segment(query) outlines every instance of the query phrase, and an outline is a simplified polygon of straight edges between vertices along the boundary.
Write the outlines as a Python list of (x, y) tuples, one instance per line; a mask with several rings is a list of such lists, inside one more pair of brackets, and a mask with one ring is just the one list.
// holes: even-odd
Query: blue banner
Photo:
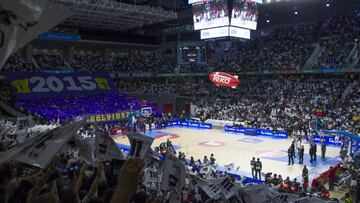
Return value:
[(341, 72), (341, 69), (339, 68), (334, 68), (332, 69), (321, 69), (319, 70), (321, 74), (322, 73), (334, 73)]
[(59, 74), (51, 73), (42, 73), (7, 73), (6, 78), (9, 84), (10, 88), (13, 92), (18, 98), (34, 98), (43, 97), (66, 96), (79, 96), (92, 94), (109, 93), (115, 93), (116, 89), (114, 84), (112, 80), (107, 73), (63, 73)]
[[(341, 136), (332, 136), (326, 135), (322, 136), (318, 135), (313, 135), (313, 140), (315, 143), (319, 143), (320, 144), (324, 138), (326, 144), (328, 145), (332, 145), (341, 146), (342, 142), (343, 142)], [(360, 146), (360, 142), (356, 141), (356, 140), (354, 140), (354, 145), (356, 145), (356, 142), (357, 142), (359, 148)], [(309, 141), (309, 137), (305, 138)]]
[(162, 125), (162, 127), (172, 127), (176, 126), (183, 127), (188, 127), (202, 129), (212, 129), (212, 125), (207, 123), (197, 122), (190, 122), (186, 121), (182, 122), (178, 120), (172, 120), (174, 121), (170, 121), (165, 124)]
[(56, 33), (50, 32), (46, 32), (39, 35), (39, 39), (46, 40), (64, 41), (73, 42), (77, 41), (81, 38), (79, 37), (81, 36), (72, 34)]
[(241, 133), (246, 135), (255, 136), (267, 136), (277, 138), (282, 138), (287, 139), (288, 135), (289, 134), (285, 131), (277, 131), (262, 129), (251, 128), (239, 127), (236, 128), (232, 126), (228, 125), (227, 124), (224, 128), (225, 131), (228, 132)]

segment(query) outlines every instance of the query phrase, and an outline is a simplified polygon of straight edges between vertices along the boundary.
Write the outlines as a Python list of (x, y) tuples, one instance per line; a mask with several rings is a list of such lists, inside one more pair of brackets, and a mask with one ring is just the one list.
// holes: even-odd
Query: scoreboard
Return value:
[(179, 46), (178, 49), (178, 64), (192, 64), (190, 63), (199, 64), (205, 64), (206, 60), (206, 50), (205, 46), (193, 46), (189, 45), (191, 46)]

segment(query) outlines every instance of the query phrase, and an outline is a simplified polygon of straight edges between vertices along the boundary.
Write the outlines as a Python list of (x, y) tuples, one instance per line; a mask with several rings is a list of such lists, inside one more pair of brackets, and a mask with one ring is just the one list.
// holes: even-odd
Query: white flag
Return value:
[(56, 156), (59, 151), (65, 147), (68, 142), (78, 129), (83, 125), (83, 121), (76, 121), (78, 122), (68, 124), (46, 134), (42, 139), (35, 142), (25, 148), (19, 153), (13, 157), (13, 160), (23, 163), (35, 166), (42, 168), (46, 166), (46, 165), (50, 163), (54, 156)]
[(16, 126), (16, 133), (18, 133), (34, 126), (35, 125), (33, 121), (32, 116), (28, 116), (26, 117), (17, 117)]
[(195, 188), (196, 187), (204, 186), (205, 185), (209, 183), (207, 182), (205, 182), (207, 181), (195, 175), (187, 174), (187, 178), (189, 181), (189, 185)]
[(159, 191), (160, 191), (160, 187), (161, 177), (160, 170), (159, 172), (157, 164), (154, 164), (150, 167), (145, 169), (144, 180), (144, 185), (150, 189), (150, 190)]
[(123, 134), (127, 136), (130, 142), (131, 149), (130, 150), (130, 157), (144, 159), (147, 154), (149, 151), (152, 144), (154, 140), (155, 139), (144, 134), (138, 132), (124, 131), (123, 130)]
[(236, 194), (236, 193), (240, 187), (233, 182), (230, 178), (231, 177), (226, 177), (224, 178), (218, 178), (213, 180), (209, 180), (208, 183), (208, 184), (200, 186), (205, 193), (211, 198), (218, 198), (229, 199)]
[(6, 61), (8, 57), (24, 46), (39, 35), (53, 27), (71, 15), (70, 9), (58, 4), (53, 3), (46, 0), (1, 0), (0, 3), (0, 69)]
[(238, 199), (242, 202), (261, 203), (262, 203), (266, 200), (267, 200), (269, 189), (269, 185), (265, 184), (258, 184), (254, 185), (246, 185), (246, 186), (239, 189), (239, 195)]
[(122, 152), (112, 138), (105, 132), (103, 132), (98, 130), (96, 131), (95, 144), (95, 153), (96, 159), (101, 160), (111, 161), (113, 159), (124, 160), (125, 158), (124, 154)]
[(88, 164), (90, 165), (94, 165), (96, 160), (95, 159), (95, 154), (94, 156), (95, 148), (95, 143), (90, 141), (89, 139), (82, 139), (76, 136), (74, 136), (75, 138), (76, 144), (79, 149), (79, 157), (83, 160)]
[(168, 191), (172, 191), (172, 195), (171, 198), (172, 202), (180, 202), (181, 200), (181, 192), (184, 185), (185, 185), (186, 171), (184, 164), (173, 155), (168, 152), (167, 153), (164, 162), (163, 161), (162, 171), (161, 190)]

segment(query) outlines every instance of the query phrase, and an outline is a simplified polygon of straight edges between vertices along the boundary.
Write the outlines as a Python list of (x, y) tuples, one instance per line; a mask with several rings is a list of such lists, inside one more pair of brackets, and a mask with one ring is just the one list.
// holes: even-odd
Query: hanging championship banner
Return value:
[(6, 78), (9, 84), (10, 88), (13, 92), (18, 98), (37, 98), (41, 97), (62, 96), (80, 96), (92, 94), (109, 93), (114, 93), (116, 90), (115, 86), (112, 80), (107, 73), (61, 73), (57, 74), (55, 73), (12, 73), (10, 72), (6, 74)]
[(34, 39), (40, 34), (48, 30), (58, 24), (71, 15), (70, 9), (58, 4), (45, 0), (1, 0), (0, 3), (0, 69), (6, 61), (8, 57)]

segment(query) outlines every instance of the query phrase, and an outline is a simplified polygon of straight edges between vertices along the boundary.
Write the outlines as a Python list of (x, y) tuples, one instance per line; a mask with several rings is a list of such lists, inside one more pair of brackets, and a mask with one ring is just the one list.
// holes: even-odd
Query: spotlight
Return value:
[(271, 3), (271, 0), (267, 0), (267, 3)]
[(330, 4), (328, 3), (326, 3), (326, 7), (330, 7)]
[(294, 14), (297, 15), (298, 15), (298, 11), (295, 11)]
[(268, 23), (270, 23), (270, 20), (268, 19), (265, 21)]

